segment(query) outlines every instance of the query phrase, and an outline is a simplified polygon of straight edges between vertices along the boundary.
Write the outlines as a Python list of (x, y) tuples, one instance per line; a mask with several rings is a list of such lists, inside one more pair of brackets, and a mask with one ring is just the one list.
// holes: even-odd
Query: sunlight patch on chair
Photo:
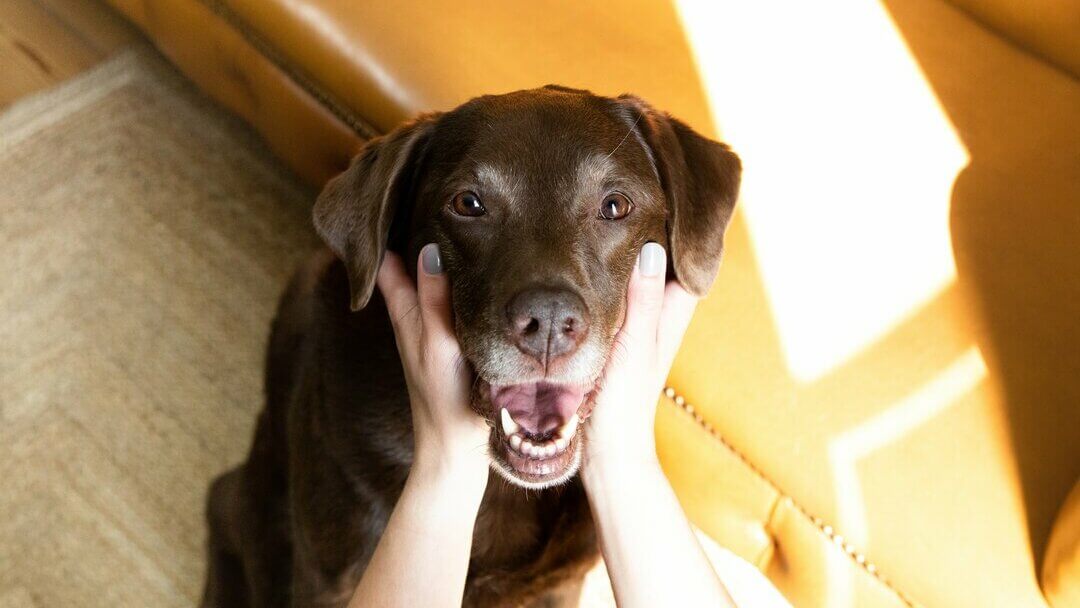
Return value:
[(833, 473), (838, 501), (838, 525), (848, 541), (859, 547), (869, 546), (869, 532), (858, 470), (860, 460), (883, 448), (892, 445), (929, 421), (976, 387), (987, 375), (986, 364), (978, 348), (973, 345), (940, 373), (913, 393), (896, 404), (841, 434), (830, 441), (828, 449), (829, 460)]
[(745, 169), (741, 202), (789, 369), (798, 380), (809, 383), (832, 371), (884, 335), (947, 287), (956, 278), (949, 231), (949, 205), (953, 182), (970, 157), (883, 6), (874, 2), (846, 0), (822, 4), (764, 0), (740, 3), (677, 1), (714, 119), (724, 138), (742, 157)]

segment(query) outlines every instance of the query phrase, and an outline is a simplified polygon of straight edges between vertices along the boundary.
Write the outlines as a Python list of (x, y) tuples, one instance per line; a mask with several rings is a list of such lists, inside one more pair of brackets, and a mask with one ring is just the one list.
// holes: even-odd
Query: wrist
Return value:
[(609, 488), (617, 488), (621, 491), (629, 487), (637, 487), (659, 480), (667, 482), (652, 443), (637, 450), (589, 450), (582, 464), (581, 475), (587, 489), (605, 491)]
[(471, 536), (486, 487), (486, 471), (471, 466), (467, 467), (425, 459), (414, 460), (391, 518), (390, 525), (395, 526), (398, 538), (429, 538), (458, 539), (451, 544), (461, 543), (466, 546)]
[(648, 432), (634, 433), (624, 433), (620, 436), (608, 438), (592, 432), (588, 434), (583, 463), (583, 468), (617, 472), (623, 470), (630, 469), (639, 471), (658, 467), (659, 463), (652, 428)]
[(426, 486), (460, 488), (462, 492), (468, 494), (477, 493), (482, 494), (488, 480), (488, 458), (486, 454), (473, 451), (450, 452), (426, 450), (418, 450), (414, 457), (409, 476), (409, 483)]

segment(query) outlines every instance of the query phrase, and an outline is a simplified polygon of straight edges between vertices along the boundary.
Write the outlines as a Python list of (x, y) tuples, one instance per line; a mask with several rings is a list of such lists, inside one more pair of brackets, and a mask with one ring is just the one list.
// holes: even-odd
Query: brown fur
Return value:
[[(391, 249), (414, 261), (424, 243), (438, 242), (451, 283), (456, 332), (470, 364), (480, 377), (506, 381), (505, 302), (531, 282), (557, 282), (583, 299), (597, 340), (606, 354), (624, 313), (626, 285), (637, 253), (646, 241), (659, 241), (671, 251), (670, 273), (695, 293), (704, 294), (714, 277), (738, 186), (739, 160), (724, 146), (698, 136), (684, 125), (630, 96), (612, 99), (560, 87), (478, 98), (449, 113), (424, 116), (369, 144), (346, 172), (328, 184), (315, 207), (315, 225), (332, 251), (319, 252), (297, 274), (283, 296), (272, 329), (266, 364), (266, 402), (247, 461), (214, 481), (209, 497), (210, 559), (204, 606), (344, 606), (363, 572), (406, 480), (413, 453), (411, 418), (403, 376), (385, 306), (372, 283), (384, 250)], [(464, 602), (465, 606), (575, 605), (582, 577), (598, 558), (595, 533), (583, 488), (577, 477), (558, 487), (530, 492), (492, 474), (477, 519)], [(488, 193), (493, 218), (467, 222), (446, 213), (448, 192), (484, 165), (513, 169), (500, 194)], [(618, 224), (594, 218), (602, 179), (614, 179), (633, 194), (634, 212)], [(493, 414), (481, 398), (473, 407), (494, 426)], [(539, 373), (522, 358), (513, 369), (525, 376)], [(497, 432), (491, 438), (492, 457), (499, 461)], [(587, 159), (599, 168), (580, 170)]]

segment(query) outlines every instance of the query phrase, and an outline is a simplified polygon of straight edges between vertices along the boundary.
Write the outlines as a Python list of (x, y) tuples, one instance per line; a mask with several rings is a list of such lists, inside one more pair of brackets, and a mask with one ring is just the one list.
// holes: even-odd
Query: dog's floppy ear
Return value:
[(685, 124), (665, 113), (658, 112), (641, 99), (626, 94), (618, 99), (630, 113), (629, 120), (634, 123), (650, 149), (669, 205), (667, 227), (670, 254), (676, 278), (687, 290), (701, 297), (707, 293), (717, 273), (722, 252), (724, 234), (734, 210), (741, 177), (741, 162), (728, 146), (701, 136)]
[(348, 169), (328, 182), (314, 205), (313, 218), (317, 233), (344, 263), (349, 277), (351, 308), (355, 311), (366, 306), (374, 290), (376, 276), (386, 248), (392, 222), (402, 203), (411, 204), (405, 198), (411, 195), (415, 166), (424, 147), (423, 143), (438, 115), (429, 113), (403, 125), (383, 136), (370, 140), (353, 160)]

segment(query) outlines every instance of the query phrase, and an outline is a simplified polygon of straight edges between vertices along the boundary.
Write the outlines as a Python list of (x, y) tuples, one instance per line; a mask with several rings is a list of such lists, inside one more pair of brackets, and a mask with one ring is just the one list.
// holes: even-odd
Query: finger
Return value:
[(395, 327), (414, 325), (418, 324), (420, 317), (416, 314), (418, 306), (416, 289), (407, 273), (400, 257), (392, 252), (386, 251), (376, 279), (376, 283), (385, 300), (388, 312)]
[(663, 305), (666, 263), (666, 253), (661, 245), (650, 242), (643, 246), (629, 284), (626, 318), (620, 333), (624, 334), (626, 341), (636, 347), (646, 346), (651, 348), (655, 343), (657, 325)]
[(657, 334), (657, 358), (659, 364), (666, 374), (672, 365), (686, 331), (693, 317), (694, 312), (699, 299), (685, 290), (677, 281), (670, 281), (665, 288), (664, 299)]
[(417, 289), (420, 312), (425, 336), (431, 345), (441, 344), (455, 340), (451, 319), (450, 292), (449, 280), (444, 272), (440, 252), (437, 244), (431, 243), (422, 248), (418, 261), (417, 275), (418, 279)]

